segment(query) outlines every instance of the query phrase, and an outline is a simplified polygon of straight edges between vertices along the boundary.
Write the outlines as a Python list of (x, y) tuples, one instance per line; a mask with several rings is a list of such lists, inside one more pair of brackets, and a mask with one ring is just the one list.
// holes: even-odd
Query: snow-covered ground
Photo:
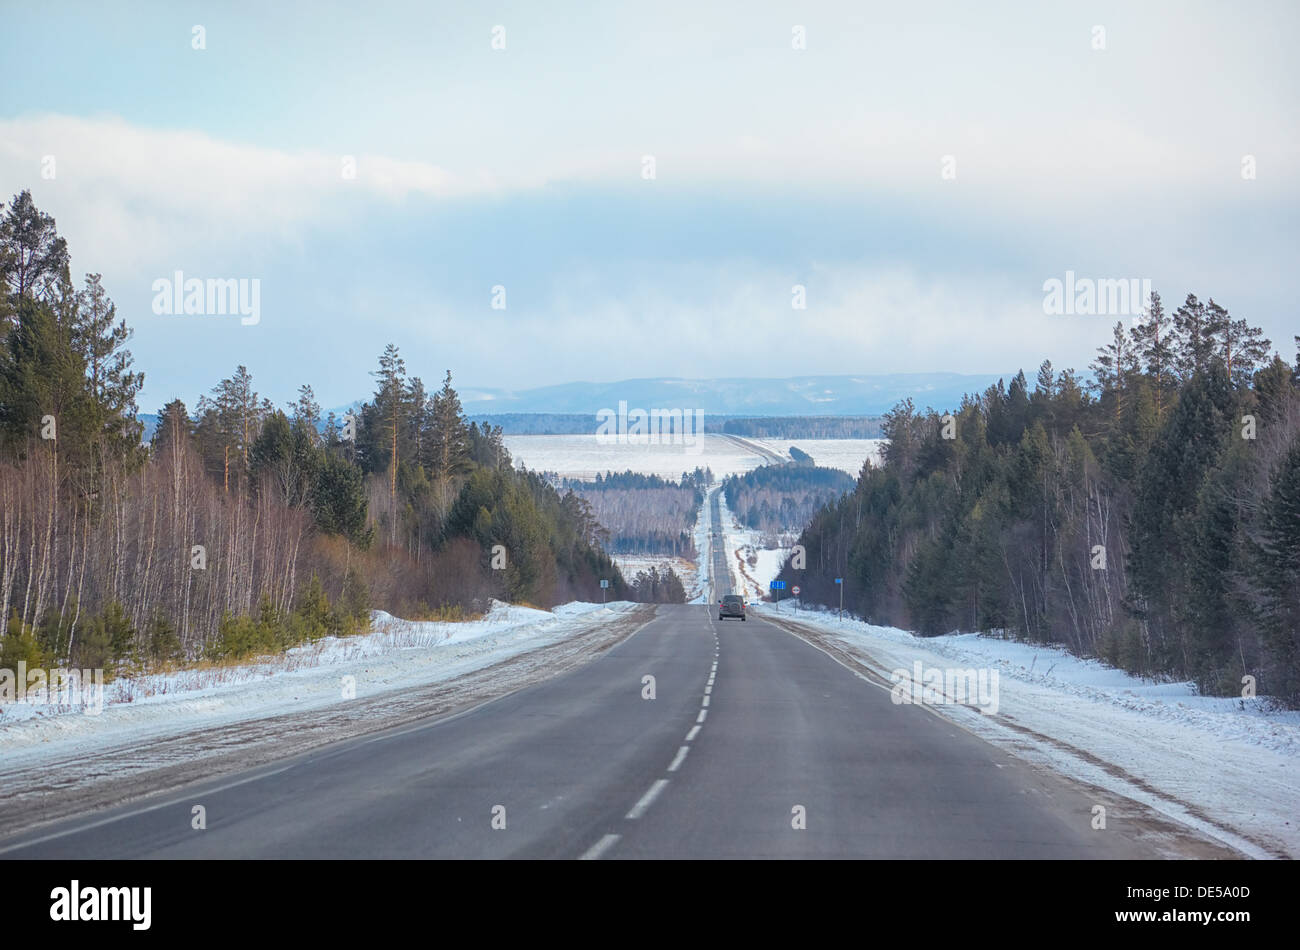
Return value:
[[(792, 544), (797, 538), (797, 533), (790, 533), (777, 538), (757, 530), (737, 527), (733, 522), (727, 529), (728, 545), (732, 552), (733, 575), (736, 575), (736, 589), (744, 593), (748, 601), (752, 602), (768, 596), (770, 582), (775, 579), (792, 552)], [(768, 547), (775, 542), (776, 547)]]
[(594, 433), (569, 435), (507, 435), (504, 442), (516, 465), (539, 471), (551, 471), (565, 477), (593, 479), (597, 473), (631, 471), (677, 480), (684, 473), (708, 466), (719, 479), (729, 474), (745, 472), (763, 463), (762, 455), (715, 435), (703, 433), (692, 445), (672, 444), (643, 445), (615, 443), (598, 438)]
[(841, 469), (855, 478), (860, 474), (864, 461), (870, 458), (877, 466), (880, 462), (880, 452), (885, 440), (881, 439), (754, 439), (753, 441), (787, 458), (790, 446), (797, 447), (812, 457), (815, 464), (822, 467)]
[[(748, 603), (760, 600), (769, 594), (769, 584), (778, 574), (781, 568), (792, 552), (792, 546), (797, 539), (798, 531), (784, 533), (780, 538), (770, 538), (760, 531), (739, 526), (726, 504), (725, 494), (720, 493), (719, 497), (723, 531), (726, 539), (732, 588), (746, 597)], [(779, 542), (775, 548), (769, 547), (772, 540)]]
[(1020, 756), (1046, 765), (1082, 781), (1114, 791), (1194, 827), (1254, 857), (1300, 856), (1300, 712), (1270, 710), (1267, 701), (1197, 696), (1193, 684), (1150, 682), (1055, 648), (971, 634), (921, 638), (896, 628), (880, 627), (787, 603), (776, 613), (773, 604), (755, 608), (765, 615), (795, 621), (829, 648), (849, 654), (856, 663), (889, 683), (909, 682), (916, 662), (924, 669), (972, 669), (998, 672), (996, 712), (983, 713), (969, 705), (947, 703), (927, 707)]
[(445, 681), (565, 639), (637, 607), (623, 601), (607, 605), (572, 603), (546, 611), (495, 602), (485, 619), (458, 623), (404, 621), (377, 610), (372, 615), (371, 633), (345, 638), (329, 638), (245, 665), (191, 669), (115, 680), (105, 686), (102, 712), (95, 716), (83, 710), (17, 703), (0, 710), (0, 756), (7, 769), (30, 764), (33, 757), (74, 754), (79, 748), (154, 738), (192, 730), (292, 712), (323, 710), (354, 700)]
[(730, 585), (732, 590), (749, 598), (746, 584), (739, 568), (739, 563), (737, 559), (736, 526), (734, 515), (730, 512), (724, 491), (718, 490), (719, 511), (721, 523), (719, 529), (726, 543), (726, 561), (730, 574)]
[(688, 600), (698, 584), (696, 563), (690, 559), (665, 555), (613, 555), (612, 557), (622, 573), (625, 580), (631, 583), (637, 573), (654, 568), (660, 571), (667, 564), (679, 577), (688, 595)]
[[(746, 590), (752, 600), (761, 600), (770, 594), (770, 582), (776, 578), (792, 553), (790, 548), (781, 547), (769, 548), (763, 546), (759, 532), (746, 531), (740, 538), (742, 556), (746, 556), (745, 578)], [(748, 564), (749, 557), (755, 558), (756, 563)]]
[(866, 439), (826, 440), (733, 440), (714, 433), (702, 434), (694, 445), (668, 444), (653, 445), (613, 444), (592, 434), (566, 435), (507, 435), (504, 442), (516, 464), (534, 470), (555, 472), (564, 477), (592, 479), (599, 473), (631, 470), (675, 480), (698, 467), (709, 467), (719, 481), (729, 475), (745, 473), (769, 461), (761, 452), (745, 444), (765, 448), (785, 458), (791, 445), (806, 451), (818, 465), (843, 469), (855, 478), (867, 457), (878, 458), (881, 440)]

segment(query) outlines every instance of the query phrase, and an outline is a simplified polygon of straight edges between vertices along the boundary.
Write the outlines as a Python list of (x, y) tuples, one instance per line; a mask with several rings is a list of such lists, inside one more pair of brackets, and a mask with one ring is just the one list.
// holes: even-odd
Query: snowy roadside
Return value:
[(482, 620), (457, 623), (403, 621), (376, 610), (371, 633), (349, 638), (330, 638), (243, 666), (159, 674), (106, 684), (102, 713), (41, 707), (9, 706), (0, 717), (0, 761), (6, 781), (0, 785), (0, 827), (6, 833), (63, 816), (295, 754), (325, 743), (411, 722), (496, 697), (585, 662), (620, 641), (654, 614), (647, 606), (618, 601), (609, 605), (572, 603), (547, 611), (496, 603)]
[[(136, 738), (328, 706), (355, 698), (448, 679), (570, 636), (577, 630), (630, 609), (631, 603), (563, 605), (552, 612), (494, 602), (486, 618), (461, 623), (404, 621), (379, 610), (372, 613), (371, 633), (345, 638), (329, 638), (244, 665), (195, 669), (117, 679), (104, 686), (103, 712), (97, 715), (75, 708), (15, 703), (0, 711), (0, 752), (7, 766), (26, 764), (28, 754), (46, 755), (127, 735)], [(345, 677), (352, 677), (351, 690), (345, 690)]]
[[(764, 545), (764, 532), (754, 529), (740, 527), (727, 506), (725, 495), (720, 495), (720, 508), (723, 530), (728, 554), (727, 561), (732, 579), (732, 589), (744, 595), (748, 603), (761, 601), (770, 594), (768, 585), (776, 578), (792, 552), (792, 547), (767, 549)], [(788, 533), (788, 537), (797, 539), (798, 531)], [(752, 555), (754, 563), (748, 562)]]
[(897, 628), (881, 627), (794, 605), (755, 605), (766, 619), (777, 620), (839, 658), (859, 668), (884, 687), (910, 683), (918, 661), (924, 670), (985, 670), (989, 682), (997, 671), (996, 707), (982, 713), (973, 703), (944, 702), (926, 707), (1016, 755), (1089, 784), (1115, 792), (1196, 829), (1252, 857), (1300, 857), (1300, 711), (1270, 711), (1264, 701), (1202, 697), (1187, 683), (1153, 683), (1055, 648), (970, 634), (920, 638)]
[(771, 595), (769, 583), (777, 578), (782, 568), (793, 552), (792, 547), (781, 547), (769, 548), (765, 546), (769, 542), (764, 532), (747, 528), (738, 528), (733, 524), (728, 527), (728, 546), (732, 553), (733, 575), (737, 575), (737, 589), (745, 594), (748, 602), (758, 602)]
[(638, 573), (652, 569), (661, 570), (665, 567), (671, 568), (679, 577), (689, 600), (699, 588), (699, 582), (697, 576), (698, 569), (694, 560), (668, 554), (652, 555), (624, 555), (620, 554), (611, 556), (626, 581), (631, 583)]
[(725, 543), (726, 559), (730, 576), (731, 589), (745, 597), (747, 604), (762, 598), (762, 592), (758, 590), (753, 579), (746, 576), (747, 566), (743, 569), (741, 559), (744, 555), (744, 547), (750, 543), (750, 532), (746, 529), (738, 528), (735, 517), (728, 507), (725, 492), (719, 490), (719, 501), (720, 522), (719, 529)]

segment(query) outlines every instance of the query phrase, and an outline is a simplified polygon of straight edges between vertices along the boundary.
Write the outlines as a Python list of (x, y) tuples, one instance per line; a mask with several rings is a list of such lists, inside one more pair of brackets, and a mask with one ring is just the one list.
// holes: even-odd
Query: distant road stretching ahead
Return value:
[[(457, 715), (324, 747), (299, 757), (166, 796), (52, 825), (0, 845), (2, 858), (456, 857), (651, 858), (784, 857), (979, 858), (1225, 856), (1232, 854), (1151, 815), (1132, 803), (1089, 790), (1022, 762), (918, 706), (895, 705), (888, 694), (795, 636), (753, 615), (745, 623), (717, 620), (713, 605), (661, 607), (658, 618), (589, 664)], [(1108, 808), (1107, 830), (1091, 830), (1092, 807), (1099, 802)], [(207, 830), (191, 829), (193, 805), (205, 807)], [(654, 676), (655, 699), (644, 698), (646, 676)]]
[(730, 553), (727, 547), (726, 535), (723, 529), (720, 504), (721, 488), (710, 495), (710, 516), (711, 520), (710, 533), (711, 568), (713, 596), (712, 603), (715, 607), (723, 597), (732, 592), (732, 580), (728, 560)]
[(789, 456), (785, 456), (754, 441), (739, 436), (727, 434), (721, 434), (722, 438), (730, 442), (737, 447), (754, 453), (762, 459), (764, 464), (781, 464), (792, 461)]

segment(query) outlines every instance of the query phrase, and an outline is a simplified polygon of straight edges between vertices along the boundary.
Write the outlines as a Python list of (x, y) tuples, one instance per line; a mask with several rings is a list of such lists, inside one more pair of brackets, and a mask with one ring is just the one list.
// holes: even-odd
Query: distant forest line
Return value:
[(1090, 367), (1091, 379), (1043, 361), (1032, 384), (1023, 374), (966, 398), (950, 412), (920, 411), (906, 400), (885, 417), (883, 465), (866, 467), (852, 492), (823, 506), (802, 534), (807, 569), (784, 568), (782, 579), (802, 585), (804, 600), (834, 606), (841, 593), (834, 579), (842, 576), (844, 605), (869, 621), (935, 634), (957, 631), (999, 631), (1104, 660), (1137, 674), (1192, 679), (1209, 695), (1267, 695), (1300, 704), (1300, 335), (1291, 364), (1246, 320), (1190, 293), (1171, 315), (1155, 293), (1143, 318), (1130, 328), (1119, 322)]
[(307, 382), (294, 402), (280, 408), (257, 393), (252, 375), (241, 365), (190, 407), (177, 398), (159, 408), (148, 438), (136, 403), (144, 381), (127, 346), (133, 331), (119, 315), (98, 274), (87, 274), (80, 288), (73, 281), (69, 247), (26, 190), (0, 209), (0, 666), (137, 669), (193, 660), (229, 660), (366, 629), (372, 607), (413, 619), (460, 619), (486, 610), (492, 598), (547, 607), (573, 599), (598, 600), (601, 579), (610, 579), (610, 599), (676, 598), (680, 591), (663, 575), (628, 584), (601, 544), (602, 530), (586, 500), (512, 464), (499, 428), (466, 420), (448, 371), (438, 387), (427, 387), (390, 343), (379, 356), (372, 397), (345, 418), (323, 412)]
[[(723, 415), (708, 415), (705, 424), (705, 433), (730, 434), (753, 438), (817, 439), (881, 438), (883, 416), (824, 416), (746, 417)], [(504, 435), (589, 435), (596, 433), (598, 422), (595, 414), (551, 413), (505, 413), (467, 416), (467, 421), (500, 429)]]

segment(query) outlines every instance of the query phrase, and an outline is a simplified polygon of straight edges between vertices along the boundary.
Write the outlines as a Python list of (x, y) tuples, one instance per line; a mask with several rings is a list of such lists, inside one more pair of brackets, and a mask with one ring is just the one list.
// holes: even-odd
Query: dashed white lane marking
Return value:
[(702, 723), (705, 719), (707, 715), (707, 709), (701, 709), (701, 710), (697, 719), (697, 723)]
[(621, 836), (617, 834), (607, 834), (580, 856), (578, 860), (597, 860), (616, 843), (620, 840)]
[(680, 747), (674, 759), (668, 768), (668, 772), (674, 772), (678, 770), (687, 755), (689, 751), (690, 747), (685, 745)]
[(710, 702), (710, 698), (708, 695), (704, 695), (702, 703), (702, 706), (708, 707)]
[(710, 680), (710, 685), (706, 685), (705, 692), (705, 696), (711, 694), (712, 685), (711, 684), (712, 680)]
[(658, 779), (632, 809), (624, 816), (629, 820), (634, 820), (640, 818), (669, 783), (668, 779)]
[(690, 730), (686, 737), (686, 741), (689, 742), (693, 740), (700, 731), (702, 727), (697, 725)]

